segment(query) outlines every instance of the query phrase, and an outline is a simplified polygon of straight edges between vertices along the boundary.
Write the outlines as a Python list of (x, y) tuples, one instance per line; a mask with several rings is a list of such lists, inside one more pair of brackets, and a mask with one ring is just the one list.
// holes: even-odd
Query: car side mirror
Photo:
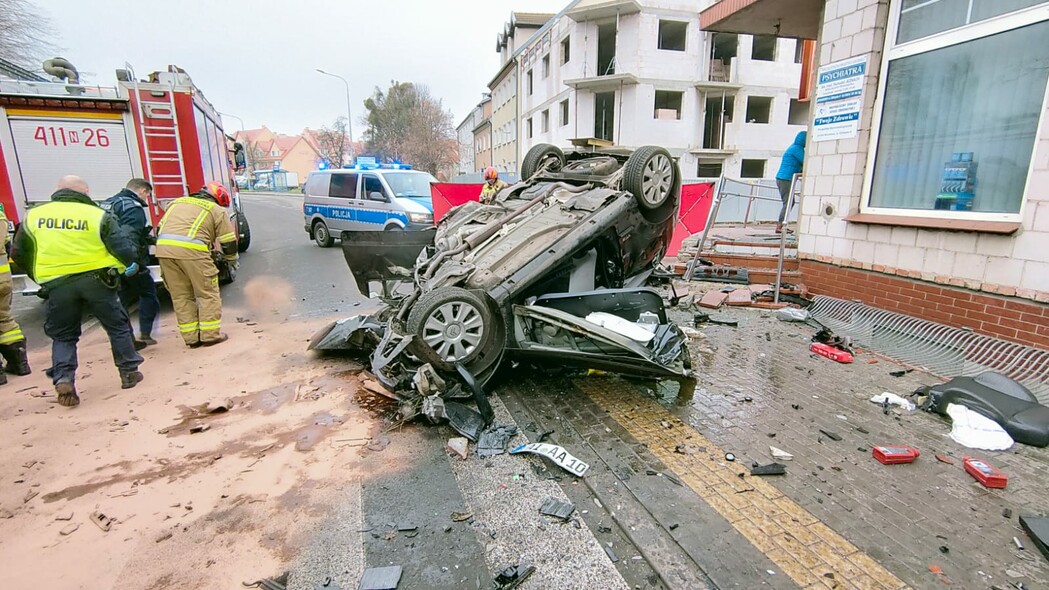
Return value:
[(387, 200), (381, 192), (374, 191), (369, 193), (368, 194), (368, 199), (372, 201), (386, 202)]

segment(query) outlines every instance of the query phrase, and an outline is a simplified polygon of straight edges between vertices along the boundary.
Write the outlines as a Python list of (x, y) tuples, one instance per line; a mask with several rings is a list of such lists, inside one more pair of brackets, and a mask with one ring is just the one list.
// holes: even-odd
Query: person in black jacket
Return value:
[(113, 356), (123, 389), (135, 387), (144, 377), (137, 369), (144, 360), (134, 348), (133, 333), (127, 313), (120, 303), (116, 293), (119, 275), (131, 276), (137, 272), (139, 251), (136, 240), (109, 214), (96, 205), (87, 194), (88, 185), (82, 178), (75, 176), (62, 177), (50, 202), (30, 208), (13, 241), (12, 258), (41, 288), (46, 303), (44, 331), (52, 340), (52, 378), (60, 405), (71, 407), (80, 403), (76, 390), (77, 350), (84, 310), (90, 311), (98, 320), (109, 336)]
[(122, 279), (119, 294), (120, 301), (126, 309), (137, 300), (139, 304), (139, 337), (135, 342), (136, 351), (156, 343), (151, 334), (160, 308), (155, 284), (151, 275), (146, 269), (149, 263), (149, 246), (155, 241), (151, 233), (147, 212), (148, 207), (147, 199), (152, 196), (153, 188), (149, 182), (140, 178), (133, 178), (127, 183), (126, 187), (112, 197), (102, 202), (102, 207), (111, 213), (136, 239), (139, 254), (136, 259), (142, 271)]

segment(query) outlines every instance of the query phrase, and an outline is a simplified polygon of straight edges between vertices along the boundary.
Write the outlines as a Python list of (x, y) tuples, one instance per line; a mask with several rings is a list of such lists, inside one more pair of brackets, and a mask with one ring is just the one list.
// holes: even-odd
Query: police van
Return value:
[(433, 227), (433, 208), (429, 184), (437, 180), (428, 173), (414, 170), (404, 164), (378, 164), (358, 158), (357, 165), (352, 168), (321, 170), (310, 173), (304, 187), (304, 205), (305, 231), (320, 247), (330, 247), (342, 231), (419, 230)]

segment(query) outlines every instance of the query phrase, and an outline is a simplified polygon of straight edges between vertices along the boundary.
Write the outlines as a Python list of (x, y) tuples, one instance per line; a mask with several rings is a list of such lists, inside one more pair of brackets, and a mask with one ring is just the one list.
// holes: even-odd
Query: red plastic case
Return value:
[(1006, 475), (982, 460), (964, 457), (963, 462), (965, 471), (986, 487), (1000, 489), (1006, 488), (1008, 479)]
[(877, 446), (873, 448), (872, 454), (875, 459), (884, 464), (893, 464), (912, 463), (920, 455), (920, 451), (916, 448), (903, 445), (898, 445), (894, 446)]
[(840, 363), (852, 363), (854, 359), (852, 354), (849, 353), (828, 345), (814, 342), (810, 344), (810, 351), (811, 351), (827, 358), (834, 360)]

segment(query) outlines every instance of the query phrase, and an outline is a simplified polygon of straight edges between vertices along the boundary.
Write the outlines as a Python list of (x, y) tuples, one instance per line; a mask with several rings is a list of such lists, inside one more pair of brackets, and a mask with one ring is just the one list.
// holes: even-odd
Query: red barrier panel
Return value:
[[(713, 183), (682, 184), (681, 195), (681, 202), (671, 244), (666, 254), (668, 256), (676, 256), (684, 239), (692, 234), (702, 231), (710, 211), (713, 195)], [(431, 190), (435, 222), (440, 220), (451, 208), (469, 201), (478, 201), (483, 184), (432, 183)]]

